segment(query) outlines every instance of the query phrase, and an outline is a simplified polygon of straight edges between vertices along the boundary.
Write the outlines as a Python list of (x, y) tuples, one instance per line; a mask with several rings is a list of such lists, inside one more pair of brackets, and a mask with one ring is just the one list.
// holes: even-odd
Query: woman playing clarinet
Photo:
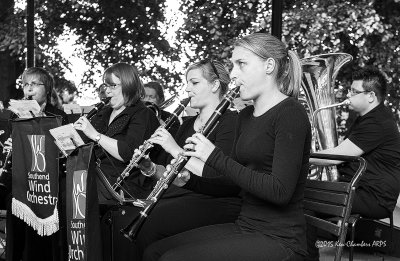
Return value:
[[(95, 154), (100, 163), (100, 167), (111, 185), (115, 183), (119, 175), (125, 168), (132, 156), (135, 149), (153, 134), (159, 125), (158, 119), (152, 110), (147, 108), (141, 100), (144, 95), (144, 89), (136, 68), (126, 63), (117, 63), (104, 70), (103, 80), (107, 97), (111, 97), (109, 104), (97, 113), (90, 121), (85, 117), (79, 118), (74, 124), (75, 128), (82, 131), (91, 140), (97, 143)], [(119, 233), (119, 229), (129, 223), (129, 216), (137, 213), (139, 209), (132, 206), (117, 207), (117, 203), (109, 193), (101, 181), (97, 178), (97, 186), (100, 208), (100, 213), (103, 217), (102, 222), (103, 255), (108, 257), (111, 250), (109, 245), (114, 244), (113, 254), (115, 260), (125, 260), (132, 259), (133, 253), (130, 249), (130, 243)], [(152, 188), (153, 180), (142, 175), (136, 167), (124, 182), (125, 196), (129, 198), (128, 193), (136, 198), (145, 198)], [(115, 230), (110, 231), (108, 216), (112, 216), (112, 226)], [(113, 233), (114, 242), (109, 242), (110, 236), (106, 233)]]
[[(295, 53), (287, 50), (284, 44), (273, 36), (262, 33), (256, 33), (243, 37), (235, 42), (232, 57), (233, 68), (231, 76), (240, 88), (240, 96), (244, 101), (253, 100), (255, 104), (247, 107), (239, 113), (232, 152), (229, 156), (202, 135), (198, 133), (187, 139), (185, 155), (195, 157), (209, 167), (241, 187), (243, 200), (240, 214), (234, 222), (203, 227), (191, 230), (156, 242), (146, 249), (143, 260), (192, 260), (302, 260), (306, 253), (305, 224), (302, 203), (305, 180), (307, 175), (311, 136), (310, 124), (305, 110), (296, 99), (299, 92), (302, 74), (300, 61)], [(179, 182), (185, 183), (184, 188), (206, 193), (218, 190), (219, 183), (206, 177), (200, 178), (195, 175), (182, 175)], [(202, 189), (205, 181), (208, 186), (207, 192)], [(210, 184), (216, 185), (214, 190), (209, 189)]]
[[(153, 242), (172, 235), (195, 228), (207, 225), (229, 222), (234, 222), (239, 212), (240, 200), (238, 196), (239, 188), (228, 180), (223, 180), (223, 185), (211, 195), (202, 194), (174, 186), (169, 188), (147, 219), (138, 235), (137, 242), (140, 252)], [(230, 81), (229, 74), (222, 63), (214, 60), (206, 59), (189, 66), (185, 74), (187, 82), (186, 91), (191, 99), (191, 107), (199, 110), (199, 114), (185, 119), (174, 138), (166, 129), (159, 128), (149, 140), (154, 143), (161, 145), (165, 151), (171, 155), (165, 165), (169, 163), (172, 157), (177, 158), (179, 153), (183, 152), (183, 147), (185, 140), (203, 127), (227, 92)], [(238, 113), (227, 110), (221, 117), (220, 121), (209, 136), (211, 142), (217, 146), (226, 154), (231, 152), (234, 135), (234, 128)], [(206, 177), (218, 176), (219, 174), (213, 171), (199, 159), (193, 158), (184, 167), (194, 175)], [(166, 169), (158, 166), (154, 168), (149, 168), (145, 171), (150, 172), (154, 169), (160, 174)]]
[[(96, 150), (96, 155), (101, 161), (100, 167), (107, 177), (110, 183), (114, 184), (117, 178), (133, 155), (134, 149), (138, 147), (153, 134), (159, 125), (157, 118), (153, 112), (145, 106), (141, 99), (144, 94), (144, 88), (135, 67), (125, 63), (117, 63), (106, 69), (103, 75), (103, 79), (106, 90), (106, 96), (111, 98), (109, 105), (97, 113), (90, 122), (86, 117), (79, 118), (74, 124), (75, 128), (82, 131), (89, 139), (97, 143), (101, 147)], [(137, 168), (126, 182), (125, 188), (136, 197), (141, 198), (146, 196), (151, 188), (150, 183), (146, 183), (146, 179), (140, 173)], [(99, 204), (115, 204), (105, 187), (98, 181)]]

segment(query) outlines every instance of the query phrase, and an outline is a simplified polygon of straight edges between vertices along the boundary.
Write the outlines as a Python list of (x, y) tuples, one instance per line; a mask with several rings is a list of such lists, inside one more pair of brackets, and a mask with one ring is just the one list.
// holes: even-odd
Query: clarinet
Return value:
[(96, 113), (100, 110), (107, 104), (108, 104), (111, 99), (111, 97), (107, 97), (103, 99), (98, 103), (97, 103), (91, 111), (89, 111), (89, 112), (86, 116), (87, 119), (90, 120), (91, 120), (92, 117), (96, 115)]
[[(158, 201), (163, 195), (168, 188), (173, 182), (175, 178), (182, 170), (190, 158), (179, 154), (178, 158), (174, 164), (170, 164), (170, 170), (165, 171), (161, 178), (160, 178), (151, 192), (147, 198), (142, 202), (144, 203), (143, 210), (132, 221), (129, 225), (120, 231), (125, 237), (131, 241), (133, 241), (136, 237), (147, 217), (155, 207)], [(217, 107), (211, 116), (203, 127), (198, 132), (202, 134), (207, 137), (217, 125), (222, 114), (228, 109), (232, 102), (236, 97), (239, 94), (240, 86), (237, 86), (228, 93)]]
[[(114, 191), (121, 186), (121, 183), (130, 175), (130, 171), (134, 168), (138, 166), (140, 162), (151, 150), (155, 145), (148, 140), (146, 140), (140, 148), (133, 154), (132, 158), (126, 168), (122, 172), (112, 187)], [(164, 128), (168, 130), (178, 118), (178, 117), (183, 111), (190, 101), (190, 97), (185, 99), (180, 102), (178, 106), (172, 114), (159, 128)]]

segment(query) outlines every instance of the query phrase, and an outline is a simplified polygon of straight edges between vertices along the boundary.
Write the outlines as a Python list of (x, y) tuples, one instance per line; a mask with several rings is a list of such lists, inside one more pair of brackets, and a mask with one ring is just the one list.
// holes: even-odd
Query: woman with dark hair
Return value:
[[(234, 222), (239, 212), (240, 200), (238, 196), (239, 188), (227, 180), (222, 180), (221, 187), (224, 183), (224, 188), (214, 192), (212, 196), (198, 193), (175, 186), (171, 186), (149, 216), (138, 235), (137, 245), (141, 252), (152, 243), (163, 238), (170, 236), (195, 228), (207, 225), (229, 222)], [(199, 110), (199, 115), (186, 118), (174, 138), (166, 129), (160, 128), (151, 137), (150, 141), (161, 146), (171, 156), (163, 166), (151, 164), (146, 165), (154, 165), (142, 171), (160, 177), (165, 170), (164, 166), (170, 163), (171, 158), (177, 158), (182, 151), (186, 139), (202, 128), (228, 91), (228, 85), (230, 81), (229, 73), (221, 62), (207, 59), (193, 64), (188, 67), (185, 74), (187, 82), (186, 91), (191, 99), (190, 103), (191, 107)], [(238, 113), (228, 110), (221, 117), (220, 121), (209, 136), (210, 141), (227, 154), (231, 152), (234, 135), (234, 127)], [(219, 173), (216, 173), (201, 161), (193, 157), (184, 167), (194, 175), (206, 177), (217, 177)], [(151, 173), (154, 169), (158, 173)]]
[[(159, 125), (158, 121), (154, 113), (144, 105), (141, 99), (144, 94), (143, 86), (136, 68), (126, 63), (117, 63), (106, 69), (103, 76), (107, 97), (111, 98), (109, 105), (95, 115), (90, 122), (86, 117), (79, 118), (74, 124), (75, 128), (82, 131), (90, 140), (94, 141), (99, 145), (96, 151), (97, 158), (101, 160), (101, 168), (106, 175), (111, 185), (115, 183), (119, 175), (125, 168), (132, 156), (135, 149), (139, 147), (147, 139), (153, 134)], [(129, 178), (125, 181), (126, 189), (136, 197), (141, 198), (146, 197), (151, 187), (151, 181), (143, 176), (138, 169), (134, 169)], [(99, 204), (112, 204), (116, 203), (100, 181), (98, 182)]]
[(145, 83), (144, 86), (145, 90), (145, 94), (144, 101), (152, 102), (158, 106), (165, 101), (164, 90), (163, 86), (158, 82), (154, 81), (150, 81), (152, 82)]
[[(148, 107), (154, 109), (155, 112), (160, 122), (160, 124), (163, 124), (168, 118), (172, 116), (172, 114), (166, 111), (159, 107), (165, 100), (164, 91), (164, 89), (160, 82), (154, 81), (149, 82), (144, 84), (145, 94), (143, 100)], [(173, 135), (175, 135), (180, 125), (180, 121), (175, 121), (171, 127), (170, 126), (169, 132)], [(155, 106), (152, 105), (154, 104)]]
[[(305, 221), (302, 202), (308, 169), (311, 135), (310, 125), (306, 111), (297, 100), (302, 76), (301, 63), (296, 54), (286, 48), (285, 44), (275, 37), (265, 33), (256, 33), (243, 37), (235, 42), (231, 60), (234, 65), (230, 76), (235, 80), (236, 86), (240, 86), (240, 95), (243, 100), (253, 100), (254, 104), (245, 108), (239, 113), (232, 152), (229, 156), (198, 132), (186, 140), (184, 155), (196, 158), (221, 175), (228, 178), (242, 189), (242, 198), (241, 211), (236, 221), (229, 223), (207, 226), (191, 230), (156, 242), (148, 247), (144, 255), (144, 260), (192, 260), (216, 260), (237, 261), (246, 260), (259, 261), (272, 260), (302, 260), (306, 254)], [(181, 175), (180, 181), (187, 189), (210, 194), (218, 190), (219, 185), (216, 180), (205, 177), (200, 178), (196, 175)], [(214, 184), (214, 191), (208, 188)], [(204, 190), (204, 183), (209, 187)]]
[[(110, 102), (89, 121), (86, 117), (82, 117), (74, 123), (75, 128), (82, 131), (91, 140), (97, 143), (95, 151), (96, 158), (101, 160), (100, 167), (110, 184), (114, 184), (132, 157), (134, 150), (153, 134), (159, 125), (158, 119), (152, 111), (144, 105), (141, 99), (144, 95), (143, 86), (136, 68), (126, 63), (117, 63), (106, 69), (103, 76), (106, 96), (111, 98)], [(100, 213), (103, 217), (102, 224), (103, 255), (107, 257), (112, 252), (114, 260), (132, 260), (134, 254), (130, 248), (130, 242), (123, 237), (119, 232), (129, 221), (131, 215), (135, 215), (141, 209), (131, 206), (118, 206), (101, 181), (97, 178), (97, 186), (100, 208)], [(124, 180), (123, 188), (136, 198), (145, 198), (153, 187), (153, 180), (142, 175), (139, 170), (134, 168), (130, 173), (130, 177)], [(112, 232), (112, 243), (108, 234)], [(108, 223), (112, 221), (112, 226)], [(110, 249), (111, 244), (114, 248)]]

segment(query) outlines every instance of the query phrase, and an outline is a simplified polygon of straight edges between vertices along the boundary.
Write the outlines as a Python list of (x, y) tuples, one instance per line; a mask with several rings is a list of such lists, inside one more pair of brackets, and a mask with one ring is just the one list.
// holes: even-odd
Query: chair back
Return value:
[(338, 238), (336, 247), (335, 260), (336, 261), (340, 260), (345, 242), (348, 225), (348, 221), (350, 216), (355, 190), (358, 182), (366, 168), (366, 161), (360, 157), (344, 156), (336, 155), (311, 153), (310, 158), (333, 160), (338, 160), (348, 162), (359, 162), (359, 167), (352, 179), (349, 183), (336, 181), (307, 180), (304, 196), (304, 206), (306, 214), (305, 215), (307, 223), (331, 234)]

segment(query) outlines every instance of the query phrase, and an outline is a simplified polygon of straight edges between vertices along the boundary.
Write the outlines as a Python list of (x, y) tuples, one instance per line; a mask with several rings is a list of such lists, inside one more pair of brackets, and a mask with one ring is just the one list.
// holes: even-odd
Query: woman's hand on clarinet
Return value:
[(95, 140), (96, 136), (100, 135), (99, 134), (86, 117), (80, 117), (74, 124), (75, 129), (80, 130), (89, 138), (92, 140)]
[(186, 138), (186, 143), (183, 148), (187, 149), (182, 153), (186, 156), (195, 157), (205, 162), (211, 154), (215, 147), (215, 145), (208, 140), (205, 136), (199, 133), (196, 133), (187, 139)]
[[(165, 170), (165, 168), (152, 162), (148, 155), (145, 155), (139, 162), (137, 167), (141, 170), (142, 174), (148, 177), (152, 177), (158, 180), (159, 179), (161, 178)], [(134, 154), (135, 154), (139, 155), (143, 146), (142, 144), (139, 148), (134, 150)]]
[(149, 141), (155, 144), (162, 146), (165, 151), (170, 154), (175, 158), (177, 158), (179, 153), (183, 151), (182, 150), (176, 142), (170, 133), (164, 128), (158, 128), (155, 132), (150, 138)]
[[(173, 182), (173, 184), (179, 187), (181, 187), (183, 186), (189, 181), (190, 177), (190, 171), (189, 171), (185, 168), (184, 167), (181, 171), (176, 177)], [(167, 165), (163, 174), (166, 174), (167, 172), (171, 171), (171, 166), (175, 164), (177, 160), (176, 159), (172, 159), (169, 165)], [(161, 176), (160, 178), (166, 178), (165, 176)]]
[(190, 177), (190, 171), (184, 168), (177, 176), (174, 181), (173, 184), (179, 187), (181, 187), (183, 186), (189, 181)]

